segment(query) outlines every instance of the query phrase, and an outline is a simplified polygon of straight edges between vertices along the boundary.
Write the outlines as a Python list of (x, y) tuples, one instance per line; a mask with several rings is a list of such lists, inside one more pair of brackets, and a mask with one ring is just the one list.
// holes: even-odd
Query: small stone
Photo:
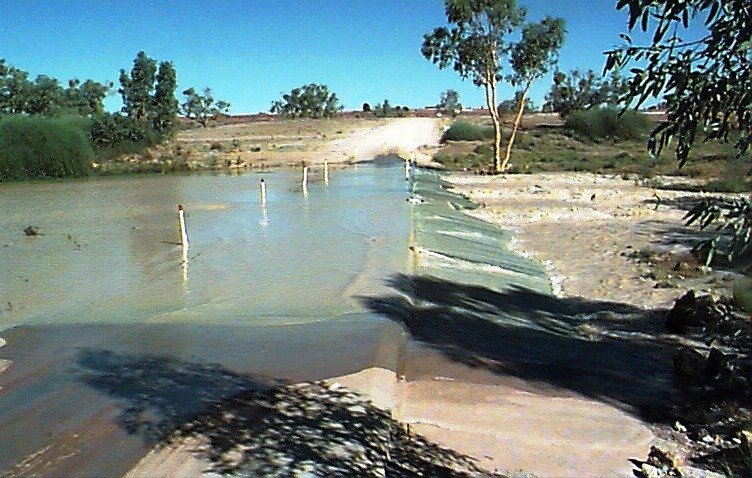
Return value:
[(26, 236), (35, 236), (39, 234), (39, 230), (35, 227), (30, 225), (23, 230)]

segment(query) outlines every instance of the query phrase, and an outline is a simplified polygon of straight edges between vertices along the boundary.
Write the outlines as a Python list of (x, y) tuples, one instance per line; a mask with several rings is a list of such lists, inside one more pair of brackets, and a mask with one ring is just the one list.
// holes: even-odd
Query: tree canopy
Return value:
[(624, 95), (628, 92), (629, 88), (624, 78), (615, 70), (609, 77), (599, 77), (592, 69), (584, 72), (575, 69), (568, 73), (558, 71), (554, 73), (553, 83), (550, 90), (546, 95), (543, 110), (549, 112), (555, 112), (565, 118), (574, 111), (585, 110), (601, 106), (617, 107), (622, 101)]
[(139, 120), (146, 119), (152, 104), (152, 93), (155, 87), (154, 84), (156, 79), (157, 65), (156, 61), (146, 55), (144, 51), (140, 51), (137, 55), (133, 62), (133, 66), (129, 74), (125, 69), (120, 69), (120, 74), (119, 81), (122, 87), (117, 91), (121, 94), (123, 103), (123, 112), (128, 116)]
[(209, 87), (204, 88), (203, 94), (198, 92), (192, 87), (182, 92), (185, 97), (185, 101), (182, 106), (183, 111), (187, 118), (193, 119), (206, 128), (210, 119), (215, 118), (221, 114), (227, 114), (231, 105), (229, 102), (222, 100), (215, 100), (212, 91)]
[(459, 93), (455, 90), (449, 89), (442, 93), (438, 107), (439, 112), (446, 115), (450, 115), (454, 117), (461, 113), (463, 109), (463, 107), (459, 99)]
[[(627, 9), (629, 14), (629, 30), (652, 31), (652, 44), (636, 46), (629, 35), (622, 33), (623, 45), (607, 53), (606, 71), (632, 66), (628, 93), (623, 97), (628, 105), (637, 108), (650, 98), (662, 99), (666, 106), (667, 120), (652, 131), (648, 147), (653, 154), (658, 154), (675, 140), (675, 154), (680, 166), (686, 163), (699, 132), (707, 140), (734, 142), (740, 158), (749, 163), (749, 148), (752, 129), (752, 4), (749, 0), (618, 0), (617, 9)], [(733, 200), (708, 199), (687, 213), (688, 224), (697, 223), (702, 229), (714, 227), (718, 233), (730, 232), (731, 239), (724, 251), (730, 260), (748, 248), (752, 232), (752, 200), (746, 197)], [(699, 249), (707, 251), (707, 263), (711, 261), (720, 242), (717, 236), (700, 244)], [(687, 37), (690, 24), (700, 27), (702, 33), (698, 39)]]
[(91, 80), (81, 81), (77, 79), (71, 79), (68, 83), (67, 89), (63, 87), (58, 80), (46, 75), (39, 75), (32, 81), (27, 72), (6, 63), (4, 59), (0, 59), (0, 114), (10, 115), (15, 114), (58, 116), (66, 114), (77, 114), (85, 116), (99, 114), (104, 111), (103, 101), (112, 86)]
[(175, 125), (179, 111), (179, 106), (178, 101), (175, 97), (175, 93), (177, 88), (177, 77), (175, 69), (171, 62), (166, 61), (160, 63), (156, 78), (156, 83), (154, 96), (152, 100), (152, 123), (155, 130), (161, 132), (170, 131)]
[(293, 88), (289, 94), (282, 94), (282, 99), (274, 101), (270, 110), (272, 112), (288, 118), (314, 118), (333, 117), (344, 108), (340, 104), (336, 94), (329, 91), (328, 86), (311, 83), (297, 88)]

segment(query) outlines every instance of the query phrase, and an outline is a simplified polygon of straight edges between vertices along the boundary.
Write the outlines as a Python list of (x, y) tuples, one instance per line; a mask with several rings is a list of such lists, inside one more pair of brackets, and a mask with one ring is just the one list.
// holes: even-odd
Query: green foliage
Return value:
[(388, 99), (385, 99), (383, 103), (377, 103), (371, 111), (375, 117), (385, 118), (392, 117), (403, 117), (407, 116), (410, 110), (407, 106), (392, 106)]
[(524, 9), (518, 7), (515, 0), (445, 0), (445, 10), (449, 27), (439, 27), (425, 35), (421, 51), (424, 57), (438, 65), (441, 70), (450, 66), (464, 79), (471, 79), (476, 85), (481, 86), (501, 80), (501, 65), (499, 61), (505, 50), (504, 36), (512, 33), (515, 28), (521, 24), (526, 13)]
[(87, 126), (86, 121), (79, 117), (54, 119), (41, 117), (21, 116), (6, 116), (0, 120), (0, 181), (44, 178), (81, 177), (89, 174), (94, 154), (86, 130)]
[(733, 260), (746, 250), (749, 244), (752, 233), (752, 200), (748, 198), (706, 198), (685, 215), (687, 225), (697, 224), (701, 230), (712, 229), (717, 235), (711, 239), (699, 242), (695, 250), (706, 254), (706, 264), (710, 264), (717, 252), (723, 253), (729, 260)]
[(476, 141), (488, 139), (492, 139), (494, 136), (494, 132), (492, 127), (478, 125), (464, 121), (459, 120), (453, 122), (448, 130), (444, 134), (442, 138), (443, 141)]
[[(752, 109), (749, 104), (752, 90), (752, 43), (750, 39), (752, 24), (752, 9), (748, 0), (662, 0), (651, 2), (618, 0), (617, 9), (628, 7), (630, 31), (638, 25), (643, 32), (652, 31), (652, 45), (635, 46), (628, 34), (621, 34), (624, 44), (608, 53), (606, 70), (620, 68), (633, 64), (626, 101), (637, 108), (649, 98), (662, 98), (666, 104), (668, 121), (653, 130), (650, 148), (656, 154), (676, 139), (676, 158), (682, 166), (689, 157), (689, 152), (696, 139), (698, 130), (704, 130), (706, 138), (729, 142), (732, 131), (739, 131), (736, 145), (741, 155), (748, 150), (752, 133)], [(687, 31), (692, 23), (704, 23), (700, 28), (706, 33), (702, 38), (689, 41)]]
[(445, 115), (450, 115), (454, 118), (463, 111), (463, 107), (459, 100), (459, 93), (455, 90), (449, 89), (442, 93), (438, 107), (439, 112)]
[(29, 80), (28, 73), (5, 63), (5, 59), (0, 59), (0, 114), (12, 115), (17, 114), (24, 114), (54, 116), (67, 116), (73, 114), (86, 116), (104, 111), (103, 101), (111, 86), (89, 80), (82, 83), (77, 79), (73, 79), (68, 82), (68, 87), (64, 89), (57, 79), (44, 75), (38, 75), (34, 81)]
[(134, 60), (130, 74), (123, 69), (120, 70), (120, 75), (119, 79), (121, 86), (118, 91), (121, 95), (124, 106), (122, 111), (128, 116), (140, 120), (146, 120), (152, 105), (152, 94), (156, 77), (157, 68), (157, 64), (155, 60), (147, 56), (144, 51), (140, 51)]
[(573, 111), (589, 109), (604, 105), (615, 107), (621, 103), (622, 97), (628, 90), (628, 86), (625, 80), (615, 71), (609, 78), (600, 78), (592, 70), (582, 73), (575, 68), (569, 74), (559, 71), (554, 74), (553, 84), (549, 92), (546, 96), (543, 111), (559, 113), (562, 118), (566, 118)]
[(222, 114), (227, 114), (231, 105), (230, 103), (223, 100), (215, 100), (211, 89), (207, 87), (204, 90), (203, 95), (199, 93), (192, 87), (184, 91), (185, 101), (182, 106), (183, 111), (187, 117), (195, 120), (204, 127), (207, 127), (210, 119), (215, 119)]
[(159, 64), (159, 68), (156, 77), (156, 83), (154, 96), (152, 102), (151, 113), (153, 129), (162, 134), (171, 132), (177, 121), (177, 116), (179, 112), (179, 105), (175, 95), (177, 84), (177, 77), (175, 69), (172, 63), (168, 61), (164, 61)]
[(162, 139), (160, 133), (153, 129), (149, 123), (117, 113), (105, 113), (92, 118), (90, 130), (90, 137), (100, 160), (108, 160), (123, 154), (132, 154), (141, 153), (147, 148), (159, 143)]
[(643, 114), (632, 110), (621, 112), (614, 108), (595, 108), (588, 110), (574, 111), (566, 119), (564, 127), (581, 136), (593, 140), (610, 138), (624, 140), (639, 139), (645, 136), (654, 124), (652, 120)]
[(565, 33), (565, 23), (563, 19), (546, 16), (538, 23), (526, 24), (523, 29), (521, 40), (511, 47), (510, 63), (513, 73), (509, 79), (514, 86), (523, 85), (529, 86), (532, 82), (546, 75), (555, 64), (558, 58), (558, 52), (563, 45)]
[(362, 108), (362, 112), (366, 113), (371, 112), (371, 108), (370, 104), (366, 102), (367, 103), (363, 103)]
[[(500, 115), (508, 115), (516, 112), (519, 108), (520, 103), (523, 99), (524, 91), (516, 91), (513, 99), (507, 99), (498, 104), (497, 110), (498, 109)], [(525, 94), (523, 112), (526, 114), (535, 111), (536, 108), (533, 102)]]
[[(652, 30), (651, 44), (646, 46), (634, 45), (629, 35), (622, 34), (623, 45), (607, 53), (606, 71), (632, 65), (628, 92), (625, 96), (626, 103), (638, 107), (650, 98), (661, 98), (666, 105), (667, 120), (652, 131), (648, 147), (653, 154), (658, 154), (676, 140), (675, 155), (680, 167), (686, 163), (700, 133), (708, 140), (727, 142), (735, 141), (739, 159), (749, 162), (748, 150), (752, 136), (752, 113), (750, 94), (752, 90), (752, 43), (749, 32), (752, 27), (752, 9), (748, 0), (662, 0), (649, 2), (618, 0), (617, 9), (629, 8), (629, 29)], [(750, 199), (734, 201), (708, 199), (690, 212), (687, 218), (689, 224), (698, 223), (703, 230), (714, 224), (718, 236), (697, 246), (707, 252), (709, 262), (718, 248), (732, 259), (750, 243)], [(699, 24), (704, 36), (694, 40), (685, 40), (690, 24)], [(722, 233), (731, 233), (730, 245), (725, 247)]]
[(65, 99), (64, 106), (74, 113), (83, 116), (89, 116), (103, 114), (104, 110), (103, 101), (112, 87), (112, 84), (107, 85), (91, 80), (86, 80), (82, 83), (77, 79), (70, 80), (64, 93)]
[(288, 118), (320, 118), (337, 116), (335, 115), (343, 109), (335, 93), (331, 93), (326, 85), (320, 85), (312, 83), (298, 88), (293, 88), (289, 94), (283, 94), (281, 100), (274, 101), (270, 110), (272, 112)]

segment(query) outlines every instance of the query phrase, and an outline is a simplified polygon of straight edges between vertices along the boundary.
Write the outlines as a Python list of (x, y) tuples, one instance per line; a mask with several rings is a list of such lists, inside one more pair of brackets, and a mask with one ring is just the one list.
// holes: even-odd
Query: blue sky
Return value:
[[(0, 34), (0, 58), (34, 75), (47, 74), (65, 82), (72, 77), (117, 82), (119, 68), (130, 69), (135, 54), (142, 49), (154, 59), (174, 61), (178, 73), (179, 92), (186, 88), (211, 86), (217, 98), (231, 101), (233, 114), (267, 111), (272, 101), (293, 87), (312, 82), (327, 84), (340, 98), (347, 109), (359, 109), (363, 102), (376, 103), (388, 98), (392, 104), (419, 107), (436, 103), (442, 91), (451, 88), (458, 90), (464, 106), (481, 106), (484, 94), (469, 81), (462, 82), (452, 71), (441, 71), (419, 54), (423, 34), (445, 23), (442, 0), (349, 0), (145, 1), (123, 0), (119, 1), (3, 0), (4, 26)], [(603, 52), (619, 42), (618, 34), (626, 30), (627, 11), (615, 11), (616, 0), (519, 0), (529, 10), (528, 20), (536, 20), (547, 14), (565, 18), (568, 32), (560, 58), (560, 68), (603, 69)], [(533, 101), (539, 105), (550, 84), (550, 77), (540, 81), (532, 90)], [(110, 110), (121, 107), (117, 93), (106, 101)], [(513, 95), (512, 87), (501, 85), (500, 100)]]

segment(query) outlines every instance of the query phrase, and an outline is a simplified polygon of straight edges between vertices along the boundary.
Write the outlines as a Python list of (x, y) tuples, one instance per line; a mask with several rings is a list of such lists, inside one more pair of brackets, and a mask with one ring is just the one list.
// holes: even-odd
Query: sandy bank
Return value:
[[(357, 373), (338, 377), (326, 381), (332, 387), (343, 386), (368, 398), (377, 407), (391, 412), (392, 417), (407, 426), (408, 433), (419, 435), (440, 446), (474, 458), (478, 466), (491, 472), (506, 473), (521, 469), (538, 476), (555, 477), (582, 476), (632, 476), (627, 458), (641, 456), (649, 446), (652, 436), (649, 430), (638, 421), (607, 405), (574, 397), (553, 397), (544, 393), (531, 393), (510, 385), (466, 383), (445, 377), (427, 377), (416, 380), (399, 379), (394, 372), (381, 368), (370, 368)], [(186, 478), (217, 476), (211, 471), (217, 463), (206, 456), (209, 437), (189, 438), (153, 450), (126, 474), (127, 478), (173, 476)]]
[(543, 174), (496, 176), (451, 175), (451, 179), (459, 191), (485, 206), (472, 213), (476, 216), (514, 231), (516, 249), (549, 265), (564, 295), (619, 302), (645, 308), (668, 307), (684, 290), (673, 288), (656, 288), (657, 281), (645, 277), (645, 268), (626, 256), (643, 248), (680, 254), (691, 250), (697, 229), (684, 226), (682, 218), (686, 212), (686, 204), (701, 194), (678, 191), (660, 191), (636, 185), (632, 180), (582, 173), (549, 173)]
[(653, 434), (637, 420), (608, 405), (575, 397), (552, 397), (546, 394), (524, 391), (510, 385), (469, 383), (442, 377), (407, 381), (398, 379), (394, 372), (373, 368), (331, 380), (370, 397), (376, 406), (392, 411), (394, 417), (410, 426), (411, 430), (439, 444), (475, 458), (483, 468), (504, 473), (519, 470), (547, 477), (632, 476), (627, 458), (642, 455), (649, 446)]

